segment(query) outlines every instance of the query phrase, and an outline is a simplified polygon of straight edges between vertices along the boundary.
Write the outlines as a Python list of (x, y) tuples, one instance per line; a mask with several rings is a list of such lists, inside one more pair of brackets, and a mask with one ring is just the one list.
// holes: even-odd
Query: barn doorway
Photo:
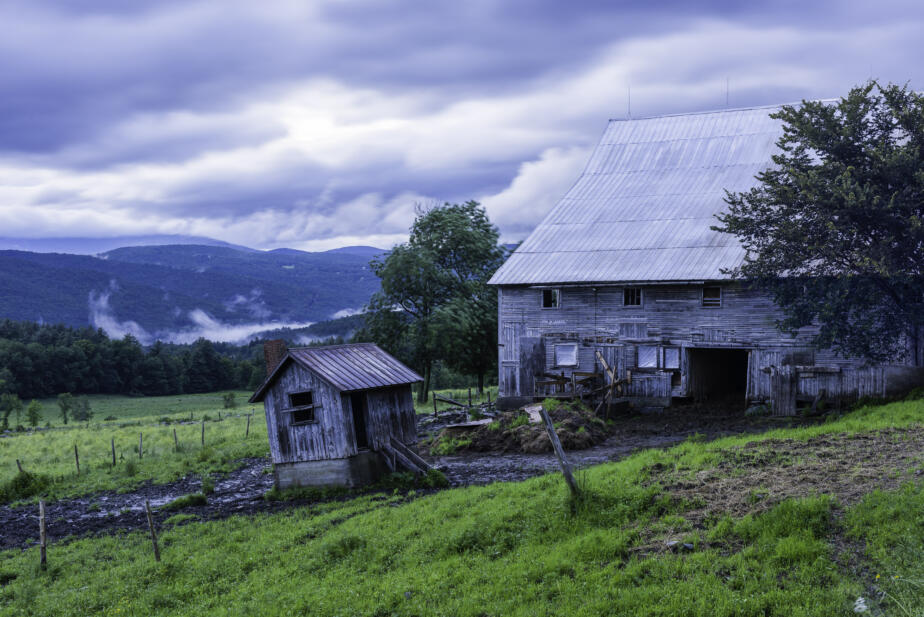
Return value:
[(689, 353), (689, 391), (696, 402), (723, 405), (733, 405), (745, 403), (747, 385), (748, 349), (710, 348), (690, 348)]
[(366, 397), (364, 393), (353, 393), (350, 398), (352, 411), (353, 423), (357, 449), (368, 448), (368, 440), (366, 422)]

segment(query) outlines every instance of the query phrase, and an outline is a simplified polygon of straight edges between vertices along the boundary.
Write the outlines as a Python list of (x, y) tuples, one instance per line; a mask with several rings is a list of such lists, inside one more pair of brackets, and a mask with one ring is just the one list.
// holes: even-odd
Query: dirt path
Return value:
[[(759, 432), (771, 428), (790, 425), (788, 420), (746, 418), (740, 414), (733, 416), (683, 412), (620, 419), (613, 435), (595, 447), (567, 452), (571, 462), (579, 468), (621, 459), (640, 449), (669, 447), (694, 434), (710, 439), (726, 435)], [(157, 509), (181, 496), (202, 491), (199, 476), (191, 476), (168, 484), (146, 485), (130, 493), (105, 492), (90, 496), (56, 501), (46, 505), (48, 532), (52, 542), (70, 536), (146, 528), (143, 503), (148, 499), (156, 512), (155, 519), (159, 524), (177, 512)], [(272, 487), (273, 476), (264, 472), (270, 465), (269, 458), (243, 459), (241, 467), (216, 481), (214, 493), (209, 495), (207, 505), (182, 509), (203, 519), (221, 519), (232, 515), (282, 510), (304, 504), (295, 502), (267, 502), (262, 495)], [(496, 481), (517, 481), (558, 469), (554, 454), (472, 453), (430, 458), (433, 463), (442, 469), (453, 486), (485, 484)], [(33, 546), (37, 541), (37, 505), (14, 507), (0, 505), (0, 549)], [(422, 423), (422, 430), (431, 432), (435, 428)]]
[[(174, 482), (160, 485), (149, 484), (129, 493), (105, 492), (86, 497), (59, 500), (46, 505), (47, 530), (51, 541), (74, 535), (145, 527), (144, 503), (147, 499), (155, 510), (181, 496), (201, 491), (201, 480), (196, 476), (190, 476)], [(280, 509), (286, 505), (263, 500), (263, 494), (273, 486), (272, 474), (264, 474), (264, 470), (270, 463), (267, 458), (243, 459), (240, 468), (217, 480), (213, 494), (209, 495), (207, 505), (189, 509), (204, 519), (221, 518), (236, 514)], [(38, 528), (38, 507), (33, 505), (14, 507), (0, 506), (0, 549), (29, 546), (37, 542)], [(177, 512), (160, 510), (155, 517), (160, 523)]]

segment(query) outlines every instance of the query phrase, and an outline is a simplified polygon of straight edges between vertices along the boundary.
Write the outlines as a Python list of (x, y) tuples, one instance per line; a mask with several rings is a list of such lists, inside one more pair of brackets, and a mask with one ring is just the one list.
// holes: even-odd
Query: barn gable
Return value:
[(611, 120), (580, 178), (491, 279), (494, 285), (517, 285), (660, 281), (683, 282), (727, 279), (722, 271), (741, 264), (745, 253), (735, 237), (709, 229), (717, 222), (714, 216), (725, 208), (725, 190), (742, 191), (756, 185), (755, 175), (768, 167), (782, 131), (781, 122), (768, 116), (780, 107), (755, 108), (627, 120)]

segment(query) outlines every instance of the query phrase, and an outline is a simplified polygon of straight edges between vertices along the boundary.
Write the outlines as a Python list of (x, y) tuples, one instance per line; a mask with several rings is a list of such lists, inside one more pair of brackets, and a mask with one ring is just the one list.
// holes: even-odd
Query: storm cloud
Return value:
[(10, 1), (0, 5), (0, 212), (4, 236), (107, 236), (154, 233), (199, 235), (262, 248), (285, 246), (313, 250), (352, 244), (388, 246), (405, 238), (416, 204), (479, 198), (509, 241), (522, 239), (575, 178), (608, 119), (834, 97), (871, 77), (921, 88), (923, 10), (914, 2), (745, 3), (726, 1), (699, 3), (473, 1), (464, 3), (376, 2), (124, 2), (84, 0), (66, 3)]

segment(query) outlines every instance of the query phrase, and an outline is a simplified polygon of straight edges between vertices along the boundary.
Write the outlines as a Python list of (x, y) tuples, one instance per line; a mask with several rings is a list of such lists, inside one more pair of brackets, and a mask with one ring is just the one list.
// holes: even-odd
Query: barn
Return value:
[(774, 327), (781, 314), (770, 298), (733, 280), (724, 272), (741, 264), (746, 254), (735, 237), (712, 230), (714, 215), (725, 208), (725, 192), (751, 189), (758, 173), (769, 166), (783, 127), (769, 116), (777, 106), (610, 121), (581, 176), (491, 279), (499, 294), (499, 405), (514, 406), (548, 393), (561, 393), (608, 367), (624, 384), (625, 400), (641, 407), (664, 408), (678, 398), (767, 403), (777, 415), (793, 415), (800, 402), (887, 395), (920, 381), (922, 349), (910, 349), (908, 360), (885, 366), (866, 366), (861, 359), (841, 357), (812, 347), (813, 327), (789, 336)]
[(372, 482), (385, 472), (401, 467), (424, 472), (426, 464), (413, 451), (417, 442), (416, 421), (411, 385), (422, 380), (419, 375), (373, 344), (369, 343), (287, 349), (283, 341), (266, 342), (267, 378), (250, 399), (251, 403), (264, 402), (271, 456), (274, 464), (276, 484), (280, 487), (338, 485), (355, 486)]

